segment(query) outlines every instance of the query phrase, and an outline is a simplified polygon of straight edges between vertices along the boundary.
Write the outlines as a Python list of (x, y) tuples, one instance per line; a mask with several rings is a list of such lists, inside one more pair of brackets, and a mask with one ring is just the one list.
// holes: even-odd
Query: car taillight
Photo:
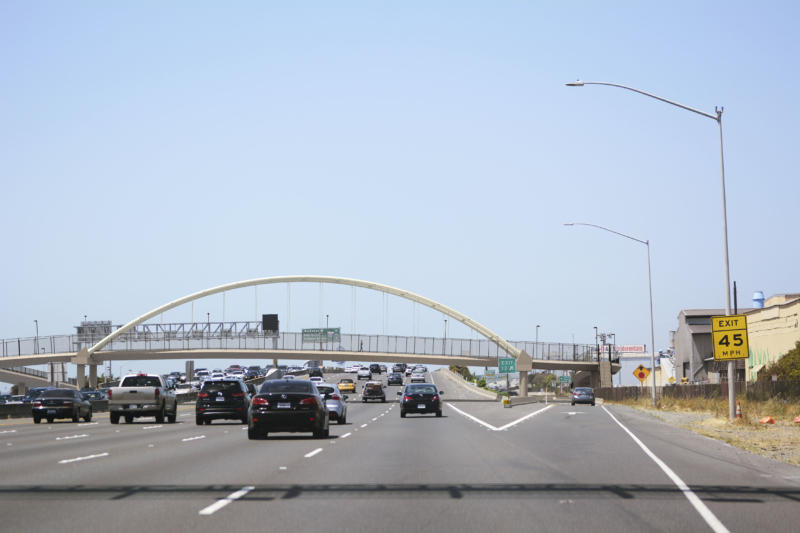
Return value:
[(160, 395), (160, 391), (157, 387), (154, 391), (154, 395), (156, 399), (158, 399)]
[(238, 393), (234, 393), (233, 392), (232, 397), (237, 398), (241, 398), (245, 396), (245, 394), (244, 392), (240, 392)]
[(332, 400), (341, 401), (341, 397), (339, 395), (335, 394), (333, 394), (330, 399)]
[(317, 405), (318, 403), (316, 397), (311, 397), (302, 400), (298, 403), (301, 405), (309, 405), (307, 406), (313, 405)]
[(432, 398), (433, 401), (438, 401), (439, 399), (438, 395), (434, 395)]
[(255, 405), (265, 406), (269, 405), (268, 399), (260, 397), (257, 397), (253, 399), (252, 404)]
[(35, 407), (41, 407), (42, 405), (42, 403), (38, 401), (34, 401), (33, 403), (32, 401), (32, 406)]
[(62, 404), (64, 406), (72, 406), (73, 404), (73, 402), (71, 401), (63, 401)]
[(574, 391), (573, 396), (577, 396), (580, 394), (576, 392), (575, 393)]
[(112, 399), (113, 395), (113, 393), (111, 389), (109, 389), (107, 393), (107, 397), (110, 401)]
[(206, 398), (210, 395), (207, 393), (206, 393), (201, 392), (197, 394), (198, 398)]
[(408, 396), (403, 396), (403, 401), (413, 401), (412, 397)]

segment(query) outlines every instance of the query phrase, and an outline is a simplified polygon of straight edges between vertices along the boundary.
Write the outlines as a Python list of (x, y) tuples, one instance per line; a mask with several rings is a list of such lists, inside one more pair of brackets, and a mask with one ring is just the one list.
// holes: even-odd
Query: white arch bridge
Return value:
[[(260, 358), (306, 360), (311, 359), (344, 360), (496, 367), (498, 355), (516, 358), (521, 384), (527, 384), (526, 374), (534, 368), (599, 372), (600, 365), (588, 347), (572, 345), (565, 355), (562, 344), (559, 361), (551, 360), (552, 351), (548, 350), (547, 359), (534, 362), (525, 350), (526, 343), (511, 343), (469, 317), (444, 305), (414, 293), (373, 282), (331, 276), (282, 276), (254, 279), (223, 285), (198, 292), (160, 306), (136, 318), (88, 346), (85, 338), (77, 347), (73, 344), (65, 351), (56, 351), (54, 341), (51, 352), (25, 356), (18, 351), (16, 357), (0, 360), (0, 367), (43, 364), (54, 362), (69, 362), (77, 365), (77, 383), (83, 383), (86, 364), (90, 367), (90, 382), (96, 383), (97, 367), (107, 361), (175, 359), (256, 359)], [(298, 341), (298, 334), (282, 333), (275, 338), (260, 335), (256, 323), (241, 330), (234, 336), (222, 323), (219, 338), (213, 343), (211, 332), (184, 331), (176, 332), (156, 328), (156, 334), (138, 329), (145, 322), (169, 310), (204, 297), (240, 288), (278, 283), (329, 283), (370, 289), (400, 297), (430, 308), (462, 323), (484, 337), (486, 341), (411, 337), (343, 335), (343, 341), (334, 352), (321, 352), (320, 347), (305, 345)], [(40, 339), (35, 352), (48, 343)], [(519, 394), (527, 396), (527, 388), (522, 386)], [(535, 346), (531, 346), (535, 355), (541, 355)]]

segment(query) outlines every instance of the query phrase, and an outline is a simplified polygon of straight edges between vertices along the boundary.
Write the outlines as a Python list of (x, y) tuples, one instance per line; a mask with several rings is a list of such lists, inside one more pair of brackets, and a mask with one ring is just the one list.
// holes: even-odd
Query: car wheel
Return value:
[(241, 420), (241, 423), (244, 424), (248, 424), (248, 415), (244, 415)]
[(156, 414), (155, 419), (156, 423), (161, 424), (163, 424), (165, 419), (165, 408), (166, 407), (162, 406), (159, 412)]
[(80, 419), (80, 410), (78, 409), (76, 409), (73, 414), (72, 417), (72, 422), (74, 423), (78, 423)]
[(362, 403), (366, 403), (367, 402), (366, 398), (362, 398)]
[(132, 414), (126, 414), (125, 416), (125, 420), (126, 424), (132, 424), (134, 419)]
[(199, 425), (203, 425), (203, 417), (201, 416), (196, 416), (196, 425), (201, 426)]
[(172, 413), (167, 415), (167, 421), (170, 423), (176, 423), (177, 419), (177, 404), (176, 404)]
[(381, 399), (381, 403), (385, 403), (386, 402), (385, 397)]
[(119, 413), (110, 413), (110, 417), (109, 415), (111, 425), (112, 424), (118, 424), (120, 416)]
[(253, 427), (248, 427), (248, 439), (251, 440), (258, 440), (261, 436), (266, 437), (266, 431), (261, 434)]
[(442, 417), (442, 411), (440, 410), (436, 412), (436, 417)]
[(321, 428), (318, 429), (316, 427), (313, 431), (313, 438), (316, 439), (320, 439), (324, 438), (324, 430)]
[(407, 417), (406, 416), (406, 413), (405, 413), (401, 411), (400, 413), (400, 417), (403, 418)]
[(54, 422), (54, 418), (50, 417), (48, 417), (47, 420), (48, 423), (51, 424)]
[(595, 404), (593, 401), (591, 405), (594, 406), (595, 406)]
[(41, 417), (33, 417), (33, 422), (36, 424), (40, 424), (41, 422)]
[(204, 419), (204, 423), (207, 425), (211, 425), (212, 421), (212, 419), (208, 418), (209, 419)]
[(330, 428), (328, 427), (326, 427), (323, 433), (323, 437), (326, 438), (328, 438), (330, 435)]
[(92, 409), (90, 408), (87, 414), (84, 418), (84, 421), (87, 423), (91, 422), (92, 416)]
[(576, 404), (573, 402), (570, 404), (573, 406)]

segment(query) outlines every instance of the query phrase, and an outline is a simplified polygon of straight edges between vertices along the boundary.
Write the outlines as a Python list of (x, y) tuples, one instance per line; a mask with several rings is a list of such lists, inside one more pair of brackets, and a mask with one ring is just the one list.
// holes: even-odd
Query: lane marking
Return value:
[(676, 485), (715, 533), (729, 533), (729, 531), (722, 523), (702, 501), (684, 482), (680, 477), (676, 474), (660, 459), (638, 438), (603, 406), (603, 408), (608, 414), (643, 450), (664, 472)]
[(83, 434), (81, 435), (77, 435), (62, 437), (54, 439), (57, 441), (73, 439), (86, 437), (90, 436), (87, 434)]
[(77, 425), (77, 427), (80, 427), (94, 425), (98, 425), (98, 422), (91, 422), (87, 423), (82, 423)]
[(361, 428), (363, 428), (367, 426), (367, 424), (366, 423), (362, 425)]
[(14, 430), (4, 430), (6, 431), (1, 431), (0, 434), (12, 433), (16, 433), (18, 431)]
[(158, 428), (164, 427), (161, 425), (156, 425), (154, 426), (149, 426), (141, 428), (144, 430)]
[(553, 407), (553, 405), (550, 405), (527, 415), (519, 419), (498, 428), (481, 420), (474, 416), (467, 413), (448, 403), (448, 405), (463, 415), (488, 428), (493, 431), (502, 431), (519, 423), (525, 420), (541, 413)]
[(309, 453), (304, 456), (305, 458), (309, 458), (314, 456), (324, 450), (321, 448), (319, 448)]
[(341, 439), (342, 437), (342, 439), (347, 437), (351, 435), (351, 433), (349, 432), (345, 434), (340, 437)]
[(183, 442), (192, 441), (205, 438), (204, 434), (203, 436), (199, 436), (188, 438), (182, 439)]
[(242, 497), (256, 488), (252, 486), (248, 486), (227, 496), (227, 497), (219, 500), (213, 504), (201, 510), (198, 514), (208, 516), (223, 508), (232, 502)]
[(99, 454), (82, 457), (71, 459), (59, 461), (59, 464), (65, 464), (80, 461), (103, 457), (109, 456), (109, 453), (101, 453), (103, 454)]
[(376, 418), (373, 418), (372, 421), (376, 421), (377, 420), (377, 416)]

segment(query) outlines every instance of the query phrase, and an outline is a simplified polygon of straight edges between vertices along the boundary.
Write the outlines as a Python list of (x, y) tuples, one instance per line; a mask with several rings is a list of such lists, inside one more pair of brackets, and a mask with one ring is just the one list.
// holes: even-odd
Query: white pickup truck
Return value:
[(124, 417), (126, 423), (132, 423), (134, 418), (155, 416), (157, 423), (163, 423), (166, 418), (170, 424), (176, 422), (177, 414), (177, 400), (173, 386), (167, 383), (163, 376), (148, 374), (133, 374), (123, 377), (118, 387), (113, 387), (108, 390), (108, 406), (111, 424), (118, 424), (120, 417)]

